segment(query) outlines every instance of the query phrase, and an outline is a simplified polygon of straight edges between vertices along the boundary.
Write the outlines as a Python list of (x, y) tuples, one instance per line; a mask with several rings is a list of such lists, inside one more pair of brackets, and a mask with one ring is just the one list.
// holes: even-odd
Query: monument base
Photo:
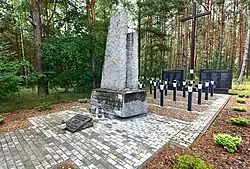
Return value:
[(114, 91), (106, 89), (98, 88), (100, 89), (94, 89), (92, 92), (90, 103), (90, 109), (91, 113), (95, 113), (96, 109), (96, 108), (103, 109), (105, 113), (107, 113), (115, 116), (122, 117), (127, 118), (125, 117), (130, 117), (147, 113), (147, 108), (146, 91), (142, 90), (138, 90), (136, 89), (132, 90)]

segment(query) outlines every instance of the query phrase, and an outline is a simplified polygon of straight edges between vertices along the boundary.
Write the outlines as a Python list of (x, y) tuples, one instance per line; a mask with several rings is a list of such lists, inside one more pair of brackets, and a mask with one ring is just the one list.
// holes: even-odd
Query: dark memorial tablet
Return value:
[(93, 126), (93, 119), (87, 116), (81, 115), (82, 114), (77, 114), (66, 122), (66, 127), (67, 125), (66, 129), (73, 133), (87, 128)]
[(171, 91), (173, 88), (173, 80), (177, 80), (177, 90), (182, 90), (183, 79), (184, 81), (185, 79), (185, 71), (183, 70), (166, 70), (162, 72), (162, 79), (164, 80), (168, 80), (168, 87)]
[(207, 69), (201, 69), (200, 72), (200, 82), (201, 80), (204, 84), (205, 81), (211, 81), (213, 79), (215, 83), (215, 93), (219, 93), (226, 94), (228, 93), (228, 90), (232, 88), (232, 80), (233, 76), (232, 74), (232, 70), (225, 70)]

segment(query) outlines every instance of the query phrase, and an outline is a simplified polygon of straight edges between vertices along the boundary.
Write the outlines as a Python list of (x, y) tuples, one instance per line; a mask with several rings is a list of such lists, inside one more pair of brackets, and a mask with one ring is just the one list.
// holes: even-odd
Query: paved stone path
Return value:
[(63, 131), (58, 127), (62, 119), (66, 120), (72, 117), (76, 114), (88, 114), (87, 109), (80, 109), (60, 112), (44, 116), (32, 117), (28, 120), (34, 125), (27, 129), (1, 134), (0, 135), (0, 169), (11, 169), (17, 168), (34, 169), (52, 168), (59, 164), (68, 161), (73, 162), (78, 168), (87, 169), (130, 169), (141, 168), (146, 161), (167, 144), (173, 144), (186, 147), (190, 145), (210, 124), (216, 116), (219, 110), (227, 101), (230, 96), (224, 95), (217, 95), (218, 99), (204, 112), (200, 113), (199, 117), (194, 122), (186, 122), (166, 117), (163, 117), (151, 114), (144, 116), (137, 117), (124, 120), (118, 119), (104, 119), (93, 122), (95, 126), (73, 134), (67, 131)]

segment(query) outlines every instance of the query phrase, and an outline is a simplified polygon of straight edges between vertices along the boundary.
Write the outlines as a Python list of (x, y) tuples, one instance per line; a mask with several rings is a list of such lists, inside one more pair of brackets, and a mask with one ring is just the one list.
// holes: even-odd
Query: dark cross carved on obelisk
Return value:
[(190, 66), (190, 80), (194, 80), (194, 59), (195, 45), (195, 41), (196, 25), (196, 18), (197, 18), (208, 15), (212, 12), (209, 11), (203, 6), (206, 10), (207, 12), (197, 14), (196, 11), (196, 0), (193, 0), (193, 12), (192, 16), (190, 16), (186, 18), (181, 19), (181, 20), (179, 21), (184, 22), (188, 20), (192, 19), (192, 28), (191, 45), (191, 50), (190, 57), (191, 55)]

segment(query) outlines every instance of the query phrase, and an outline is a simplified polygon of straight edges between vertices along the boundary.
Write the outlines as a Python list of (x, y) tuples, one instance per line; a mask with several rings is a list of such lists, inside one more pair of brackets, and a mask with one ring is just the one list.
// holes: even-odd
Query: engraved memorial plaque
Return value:
[(169, 89), (172, 90), (173, 90), (173, 80), (177, 80), (177, 90), (182, 90), (183, 83), (182, 85), (182, 83), (185, 79), (185, 71), (183, 70), (165, 70), (167, 71), (163, 71), (162, 74), (162, 79), (164, 80), (168, 80), (169, 84)]
[(201, 69), (200, 72), (200, 81), (204, 82), (207, 81), (211, 82), (211, 80), (214, 80), (215, 93), (220, 93), (227, 94), (229, 89), (233, 88), (232, 87), (232, 77), (233, 79), (232, 71), (230, 70), (225, 70), (207, 69)]
[(77, 114), (66, 122), (66, 127), (67, 125), (66, 129), (73, 133), (79, 131), (93, 126), (93, 119), (90, 117), (79, 114)]

